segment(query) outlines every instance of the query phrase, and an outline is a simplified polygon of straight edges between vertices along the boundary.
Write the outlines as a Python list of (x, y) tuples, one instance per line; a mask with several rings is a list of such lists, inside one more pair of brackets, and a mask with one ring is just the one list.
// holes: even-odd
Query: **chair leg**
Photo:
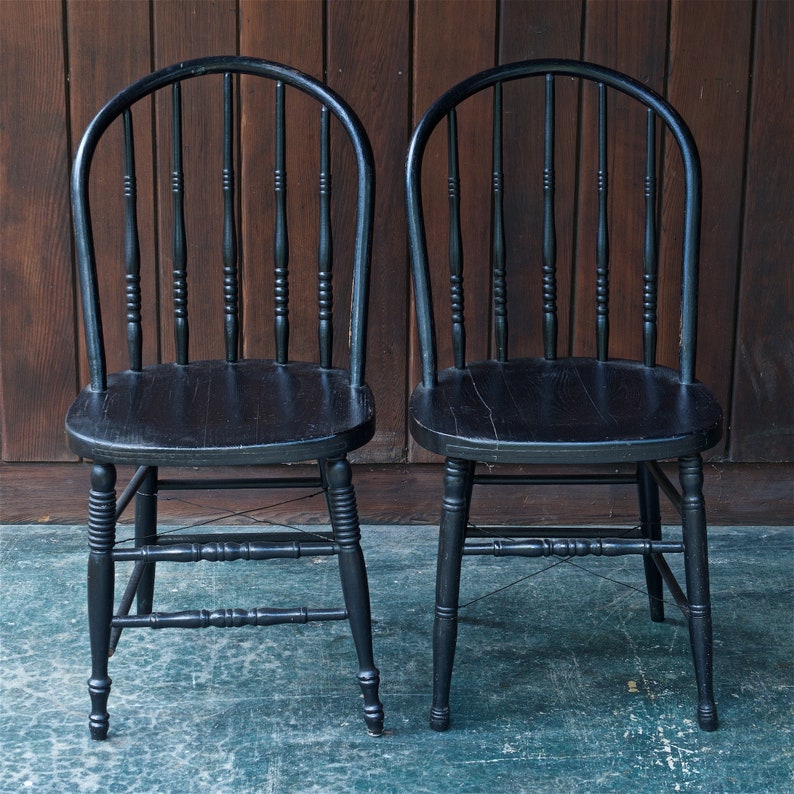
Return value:
[(682, 492), (682, 517), (686, 583), (689, 608), (689, 629), (698, 693), (698, 723), (703, 730), (712, 731), (719, 725), (713, 691), (713, 647), (709, 585), (707, 539), (704, 498), (702, 492), (703, 479), (701, 455), (693, 455), (679, 459), (679, 476)]
[(334, 537), (339, 546), (338, 559), (342, 589), (348, 614), (349, 622), (358, 658), (358, 679), (364, 698), (364, 718), (370, 735), (379, 736), (383, 734), (384, 711), (378, 695), (380, 675), (374, 663), (369, 589), (364, 558), (360, 543), (360, 529), (350, 464), (345, 457), (324, 461), (324, 479), (327, 484), (327, 500)]
[(88, 684), (92, 705), (89, 724), (91, 737), (96, 740), (103, 740), (107, 736), (109, 724), (107, 704), (112, 682), (108, 674), (108, 660), (113, 608), (115, 575), (112, 552), (115, 541), (115, 523), (116, 499), (115, 494), (116, 472), (113, 465), (94, 464), (91, 474), (91, 488), (89, 494), (89, 554), (87, 583), (89, 628), (92, 665), (91, 677)]
[[(639, 504), (642, 536), (650, 540), (661, 540), (662, 536), (658, 485), (645, 464), (640, 461), (637, 466)], [(656, 622), (664, 621), (663, 579), (652, 557), (643, 556), (651, 619)]]
[(433, 638), (433, 699), (430, 715), (430, 725), (433, 730), (444, 731), (449, 727), (450, 717), (449, 698), (457, 637), (458, 609), (461, 567), (473, 481), (474, 463), (455, 459), (446, 459), (443, 503), (440, 521), (436, 584), (436, 596)]
[[(135, 547), (157, 543), (157, 489), (158, 471), (156, 467), (152, 467), (136, 493), (135, 510)], [(145, 567), (138, 586), (137, 595), (137, 614), (148, 614), (152, 612), (155, 580), (155, 563), (148, 563)]]

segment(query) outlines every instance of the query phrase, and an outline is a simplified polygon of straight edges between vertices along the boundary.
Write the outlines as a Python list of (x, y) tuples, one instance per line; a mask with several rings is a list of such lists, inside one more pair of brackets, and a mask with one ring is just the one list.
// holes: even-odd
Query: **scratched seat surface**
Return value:
[(711, 447), (720, 437), (722, 414), (708, 389), (702, 383), (682, 384), (676, 371), (663, 367), (648, 368), (637, 362), (615, 360), (600, 362), (582, 357), (552, 361), (541, 359), (513, 359), (501, 363), (493, 360), (471, 363), (464, 369), (449, 368), (438, 373), (438, 384), (432, 388), (417, 387), (411, 401), (411, 432), (421, 445), (439, 454), (492, 462), (583, 463), (657, 458), (694, 452)]
[(176, 465), (226, 465), (279, 463), (337, 456), (364, 444), (373, 436), (375, 415), (373, 398), (369, 387), (352, 388), (347, 370), (325, 369), (301, 361), (282, 365), (266, 360), (244, 360), (236, 362), (204, 361), (177, 367), (167, 364), (109, 375), (106, 392), (83, 391), (70, 409), (66, 422), (72, 449), (87, 458), (140, 465), (158, 463), (165, 456)]

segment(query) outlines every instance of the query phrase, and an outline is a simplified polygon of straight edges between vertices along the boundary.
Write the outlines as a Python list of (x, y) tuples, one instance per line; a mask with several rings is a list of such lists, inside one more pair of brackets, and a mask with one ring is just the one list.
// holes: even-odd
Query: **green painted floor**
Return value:
[[(93, 744), (87, 730), (88, 647), (84, 604), (85, 532), (75, 527), (0, 526), (0, 790), (4, 792), (668, 792), (794, 792), (794, 743), (792, 735), (794, 531), (790, 528), (715, 528), (710, 532), (715, 636), (716, 695), (722, 723), (716, 734), (698, 731), (687, 634), (681, 615), (670, 605), (665, 624), (648, 620), (641, 561), (631, 558), (563, 563), (543, 571), (551, 561), (465, 559), (461, 621), (453, 694), (451, 731), (438, 735), (427, 728), (431, 678), (430, 642), (435, 554), (434, 530), (426, 527), (364, 527), (364, 543), (372, 591), (376, 660), (381, 670), (388, 735), (369, 739), (361, 718), (353, 651), (345, 623), (220, 631), (127, 631), (111, 664), (110, 740)], [(309, 594), (280, 604), (338, 605), (338, 577), (334, 558), (284, 563), (201, 564), (185, 577), (185, 568), (160, 566), (158, 585), (160, 608), (194, 606), (178, 600), (191, 587), (205, 591), (203, 606), (250, 607), (278, 603), (267, 594), (306, 583)], [(259, 587), (250, 587), (252, 566), (258, 566)]]

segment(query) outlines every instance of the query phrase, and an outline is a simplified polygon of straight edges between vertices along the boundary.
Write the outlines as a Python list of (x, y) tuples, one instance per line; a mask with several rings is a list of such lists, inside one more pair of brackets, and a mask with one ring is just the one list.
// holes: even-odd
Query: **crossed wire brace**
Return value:
[[(259, 512), (276, 508), (313, 498), (324, 494), (324, 490), (318, 490), (300, 496), (240, 511), (225, 508), (223, 513), (210, 519), (206, 519), (158, 533), (159, 535), (171, 534), (214, 524), (218, 521), (230, 518), (246, 517), (255, 523), (288, 529), (305, 535), (310, 538), (325, 539), (321, 534), (305, 528), (256, 516)], [(665, 599), (652, 596), (644, 589), (594, 571), (574, 561), (573, 557), (567, 556), (557, 559), (549, 565), (518, 578), (513, 581), (485, 593), (459, 605), (458, 609), (465, 609), (479, 602), (512, 588), (563, 564), (567, 564), (577, 568), (590, 576), (604, 580), (647, 597), (651, 597), (666, 605), (671, 605)], [(158, 493), (158, 499), (165, 501), (176, 501), (191, 506), (205, 509), (208, 506), (199, 502), (175, 496), (164, 496)], [(470, 522), (469, 527), (479, 530), (489, 537), (508, 540), (507, 536), (489, 532)], [(640, 527), (636, 526), (625, 529), (624, 533), (619, 533), (617, 537), (628, 536)], [(134, 541), (133, 536), (116, 541), (120, 544)]]

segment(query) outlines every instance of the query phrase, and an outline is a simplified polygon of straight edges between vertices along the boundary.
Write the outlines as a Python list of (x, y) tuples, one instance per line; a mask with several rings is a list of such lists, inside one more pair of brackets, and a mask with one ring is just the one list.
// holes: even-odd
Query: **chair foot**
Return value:
[(687, 598), (689, 605), (689, 632), (698, 693), (698, 721), (701, 728), (706, 731), (716, 730), (718, 722), (713, 690), (713, 645), (708, 568), (707, 538), (704, 501), (702, 493), (703, 480), (701, 459), (699, 454), (679, 459), (679, 475), (682, 493), (682, 514)]
[(431, 709), (429, 722), (431, 729), (440, 732), (446, 731), (449, 727), (450, 721), (450, 712), (449, 708), (439, 708), (433, 707)]
[(384, 709), (378, 697), (380, 678), (378, 669), (374, 669), (372, 673), (359, 674), (358, 679), (364, 698), (364, 718), (369, 736), (380, 737), (384, 732)]
[(698, 723), (701, 729), (709, 732), (717, 730), (719, 724), (717, 712), (715, 704), (711, 703), (712, 704), (703, 704), (698, 706)]
[(374, 674), (358, 674), (359, 682), (364, 698), (364, 718), (367, 729), (368, 735), (375, 737), (383, 736), (384, 728), (384, 709), (379, 697), (379, 686), (380, 680), (378, 670), (374, 668)]
[(92, 707), (89, 722), (89, 727), (91, 738), (97, 741), (105, 740), (109, 730), (109, 715), (107, 709), (107, 704), (111, 687), (111, 680), (108, 676), (102, 679), (89, 679), (88, 684)]
[(106, 740), (109, 730), (109, 723), (107, 719), (103, 723), (93, 722), (93, 716), (89, 726), (91, 739), (95, 741), (102, 741)]
[(95, 741), (102, 741), (106, 740), (109, 729), (109, 725), (106, 721), (103, 725), (97, 725), (92, 722), (89, 726), (91, 739)]

